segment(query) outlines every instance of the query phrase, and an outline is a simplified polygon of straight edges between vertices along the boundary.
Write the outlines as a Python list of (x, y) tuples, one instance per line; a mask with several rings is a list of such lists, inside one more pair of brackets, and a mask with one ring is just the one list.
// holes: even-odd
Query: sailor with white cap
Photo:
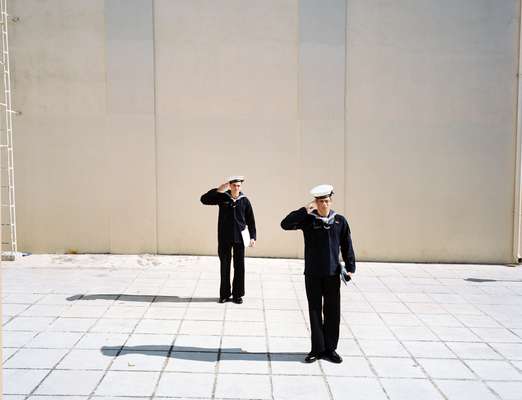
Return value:
[[(339, 336), (340, 314), (340, 274), (345, 281), (350, 279), (356, 268), (350, 229), (346, 218), (331, 209), (333, 186), (329, 185), (320, 185), (313, 188), (310, 193), (316, 199), (306, 206), (292, 212), (282, 220), (281, 227), (285, 230), (303, 230), (305, 246), (305, 285), (308, 302), (311, 330), (311, 351), (304, 360), (312, 363), (321, 357), (335, 363), (342, 363), (342, 358), (336, 352)], [(339, 262), (339, 253), (341, 253), (345, 266)]]
[[(218, 228), (218, 253), (220, 260), (220, 267), (221, 277), (219, 302), (223, 303), (229, 300), (231, 293), (235, 304), (241, 304), (245, 292), (244, 283), (244, 263), (245, 245), (254, 246), (256, 241), (256, 230), (254, 214), (250, 201), (241, 191), (241, 186), (244, 180), (244, 176), (230, 176), (226, 182), (202, 195), (201, 202), (206, 205), (219, 205)], [(230, 283), (230, 275), (232, 252), (233, 256), (234, 273), (232, 289)], [(248, 232), (248, 242), (244, 243), (245, 232)]]

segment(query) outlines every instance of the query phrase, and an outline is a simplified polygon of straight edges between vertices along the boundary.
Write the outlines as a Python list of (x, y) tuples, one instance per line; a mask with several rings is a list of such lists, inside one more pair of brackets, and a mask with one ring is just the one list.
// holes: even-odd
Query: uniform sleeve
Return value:
[(300, 209), (293, 211), (289, 214), (282, 220), (280, 225), (283, 230), (294, 230), (303, 229), (304, 226), (308, 217), (308, 213), (305, 207), (300, 208)]
[(217, 205), (223, 200), (223, 196), (224, 194), (217, 191), (217, 188), (215, 188), (210, 190), (206, 193), (201, 196), (200, 201), (205, 205)]
[(342, 257), (345, 263), (345, 267), (348, 272), (355, 272), (356, 268), (355, 257), (353, 246), (351, 238), (351, 232), (347, 221), (345, 219), (340, 243)]
[(245, 214), (245, 221), (248, 227), (249, 232), (251, 240), (252, 239), (257, 240), (256, 231), (255, 219), (253, 211), (253, 209), (249, 200), (247, 199)]

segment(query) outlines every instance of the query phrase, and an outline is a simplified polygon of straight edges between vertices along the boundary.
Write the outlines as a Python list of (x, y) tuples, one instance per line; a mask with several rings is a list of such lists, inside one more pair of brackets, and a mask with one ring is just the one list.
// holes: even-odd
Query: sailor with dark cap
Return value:
[[(350, 229), (347, 220), (341, 215), (331, 209), (333, 190), (332, 185), (319, 185), (310, 191), (316, 199), (306, 206), (292, 212), (282, 220), (281, 227), (285, 230), (295, 230), (299, 229), (303, 231), (305, 246), (305, 283), (309, 312), (311, 331), (311, 351), (304, 360), (312, 363), (321, 357), (335, 363), (342, 363), (342, 358), (336, 352), (339, 336), (340, 314), (340, 278), (347, 282), (356, 269)], [(345, 266), (339, 262), (339, 253), (341, 253)]]
[[(209, 191), (201, 196), (201, 202), (206, 205), (219, 205), (218, 228), (218, 253), (220, 260), (220, 271), (221, 277), (219, 302), (223, 303), (229, 300), (232, 293), (232, 300), (237, 304), (241, 304), (245, 292), (244, 283), (244, 264), (245, 246), (254, 246), (256, 239), (256, 231), (254, 214), (250, 201), (240, 190), (244, 180), (244, 176), (231, 176), (227, 182)], [(233, 256), (234, 276), (231, 290), (230, 279), (232, 252)]]

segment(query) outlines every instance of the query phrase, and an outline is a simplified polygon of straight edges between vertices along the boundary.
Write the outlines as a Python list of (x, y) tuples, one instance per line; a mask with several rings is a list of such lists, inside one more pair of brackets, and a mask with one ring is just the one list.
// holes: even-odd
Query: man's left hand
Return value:
[(341, 273), (342, 273), (343, 276), (346, 281), (348, 281), (352, 279), (353, 273), (348, 271), (347, 270), (343, 268)]
[(254, 239), (250, 239), (250, 247), (255, 247), (256, 240)]

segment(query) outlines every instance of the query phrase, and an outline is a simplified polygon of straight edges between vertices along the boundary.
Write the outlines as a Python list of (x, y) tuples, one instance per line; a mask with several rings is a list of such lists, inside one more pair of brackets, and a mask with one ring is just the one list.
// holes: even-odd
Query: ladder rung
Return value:
[(15, 206), (14, 205), (6, 204), (2, 204), (1, 207), (10, 207), (14, 208)]
[(1, 224), (1, 226), (14, 226), (14, 224)]

